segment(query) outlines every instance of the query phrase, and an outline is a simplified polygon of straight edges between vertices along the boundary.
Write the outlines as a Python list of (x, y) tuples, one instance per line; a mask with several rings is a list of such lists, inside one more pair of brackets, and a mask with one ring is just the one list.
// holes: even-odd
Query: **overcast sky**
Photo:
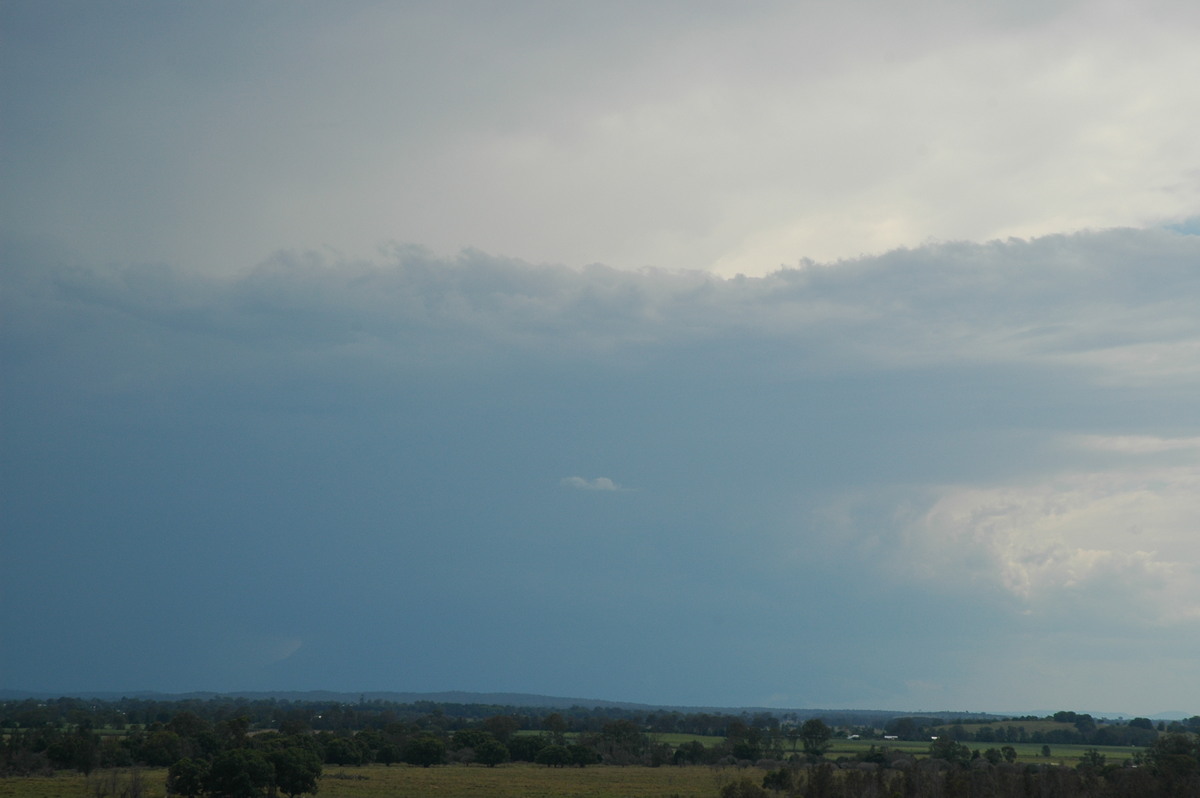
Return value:
[(337, 689), (515, 691), (684, 705), (1200, 714), (1200, 80), (1200, 12), (1187, 3), (595, 3), (11, 2), (0, 2), (0, 688), (57, 691)]

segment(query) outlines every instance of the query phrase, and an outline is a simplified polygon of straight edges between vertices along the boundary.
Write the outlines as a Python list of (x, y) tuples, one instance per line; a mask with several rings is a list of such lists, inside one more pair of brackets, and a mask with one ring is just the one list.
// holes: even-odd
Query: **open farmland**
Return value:
[[(1009, 744), (1017, 753), (1017, 761), (1023, 763), (1077, 765), (1086, 751), (1094, 749), (1106, 757), (1108, 762), (1121, 763), (1132, 757), (1139, 748), (1131, 747), (1097, 746), (1081, 744), (1055, 744), (1050, 746), (1051, 757), (1042, 757), (1042, 743), (963, 743), (970, 749), (983, 752), (990, 748), (1000, 748)], [(850, 758), (868, 751), (872, 748), (906, 753), (918, 759), (929, 755), (930, 742), (924, 741), (893, 741), (833, 739), (831, 748), (826, 754), (827, 759), (834, 761), (841, 757)]]
[[(320, 781), (319, 798), (478, 798), (482, 795), (497, 798), (640, 798), (675, 796), (682, 798), (714, 798), (722, 785), (746, 773), (736, 768), (627, 766), (621, 767), (553, 768), (517, 762), (493, 768), (473, 766), (445, 766), (429, 768), (374, 765), (328, 769)], [(111, 775), (99, 771), (88, 777), (64, 771), (52, 776), (0, 778), (0, 798), (92, 798)], [(144, 798), (165, 798), (166, 769), (143, 769)], [(750, 769), (749, 776), (761, 781), (762, 772)], [(123, 784), (129, 779), (127, 771), (119, 777)]]
[[(759, 784), (766, 771), (756, 768), (697, 766), (675, 767), (605, 766), (553, 768), (525, 763), (511, 763), (493, 768), (459, 765), (426, 768), (401, 765), (391, 766), (373, 765), (327, 768), (318, 785), (320, 798), (492, 798), (716, 798), (722, 786), (744, 777)], [(96, 771), (90, 777), (62, 770), (53, 776), (0, 778), (0, 798), (87, 798), (114, 793), (101, 791), (114, 783), (114, 771)], [(1052, 758), (1039, 757), (1040, 745), (1016, 744), (1019, 761), (1074, 765), (1089, 746), (1056, 746)], [(140, 770), (144, 789), (143, 798), (165, 798), (166, 769)], [(828, 757), (832, 760), (868, 751), (873, 741), (837, 740)], [(921, 757), (929, 752), (925, 743), (889, 741), (889, 748)], [(1099, 748), (1111, 763), (1125, 760), (1134, 753), (1128, 748)], [(127, 785), (131, 771), (116, 771), (116, 785)]]
[[(410, 767), (382, 768), (378, 766), (339, 769), (331, 771), (322, 779), (320, 795), (324, 798), (425, 798), (430, 795), (445, 798), (468, 798), (478, 796), (541, 798), (633, 798), (643, 796), (713, 797), (724, 784), (738, 775), (738, 770), (703, 767), (647, 767), (643, 766), (570, 768), (551, 768), (521, 763), (491, 768), (469, 767), (414, 768)], [(754, 771), (755, 778), (761, 779), (761, 772)]]

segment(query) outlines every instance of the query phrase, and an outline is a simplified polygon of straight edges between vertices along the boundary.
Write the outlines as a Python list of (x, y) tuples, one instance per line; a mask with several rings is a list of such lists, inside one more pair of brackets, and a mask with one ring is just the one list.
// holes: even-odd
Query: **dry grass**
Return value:
[[(96, 771), (87, 777), (72, 771), (60, 771), (51, 776), (12, 777), (0, 778), (0, 798), (120, 798), (121, 792), (129, 789), (132, 776), (129, 770)], [(142, 787), (141, 798), (165, 798), (166, 769), (141, 769), (140, 774)]]
[[(722, 785), (746, 773), (735, 769), (717, 769), (705, 767), (627, 767), (549, 768), (520, 762), (492, 768), (457, 765), (428, 768), (398, 766), (328, 767), (320, 782), (319, 798), (529, 798), (713, 798)], [(0, 798), (98, 798), (98, 790), (105, 790), (110, 774), (98, 772), (89, 777), (64, 771), (52, 776), (0, 778)], [(166, 769), (143, 769), (144, 798), (164, 798)], [(753, 770), (748, 773), (755, 781), (761, 779), (761, 771)]]
[[(319, 798), (715, 798), (723, 785), (745, 776), (758, 784), (765, 772), (759, 769), (719, 768), (700, 766), (651, 768), (642, 766), (595, 766), (584, 768), (552, 768), (524, 763), (511, 763), (494, 768), (460, 765), (423, 768), (400, 765), (395, 766), (327, 767), (320, 783)], [(99, 771), (88, 777), (65, 771), (52, 776), (0, 778), (0, 798), (120, 798), (120, 792), (112, 792), (113, 772)], [(1015, 746), (1021, 753), (1021, 761), (1073, 764), (1088, 746), (1052, 746), (1055, 756), (1049, 760), (1033, 757), (1035, 744)], [(166, 769), (142, 769), (143, 798), (165, 798)], [(1132, 749), (1099, 748), (1113, 762), (1120, 762)], [(117, 785), (127, 783), (129, 772), (117, 773)], [(920, 743), (921, 754), (927, 752), (929, 746)]]
[(619, 798), (713, 798), (720, 786), (737, 775), (735, 769), (720, 770), (704, 767), (625, 767), (549, 768), (521, 762), (492, 768), (473, 766), (452, 766), (429, 768), (371, 766), (367, 767), (328, 769), (321, 781), (319, 798), (430, 798), (479, 798), (483, 796), (502, 798)]

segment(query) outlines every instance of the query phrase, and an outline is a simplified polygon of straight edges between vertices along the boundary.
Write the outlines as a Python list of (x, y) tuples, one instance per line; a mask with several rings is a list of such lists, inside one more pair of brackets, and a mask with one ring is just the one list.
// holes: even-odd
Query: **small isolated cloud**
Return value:
[(564, 487), (586, 490), (601, 491), (621, 491), (625, 490), (611, 479), (606, 477), (599, 477), (590, 480), (577, 476), (573, 476), (560, 479), (560, 485)]
[(1173, 451), (1200, 450), (1200, 437), (1169, 438), (1141, 435), (1125, 435), (1121, 436), (1105, 435), (1080, 435), (1073, 438), (1081, 448), (1127, 454), (1155, 454)]

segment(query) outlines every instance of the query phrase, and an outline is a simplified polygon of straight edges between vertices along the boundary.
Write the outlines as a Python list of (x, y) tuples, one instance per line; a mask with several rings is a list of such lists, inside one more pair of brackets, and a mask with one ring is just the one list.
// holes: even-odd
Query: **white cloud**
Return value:
[(560, 485), (571, 488), (596, 491), (620, 491), (627, 490), (620, 486), (611, 479), (606, 477), (598, 477), (590, 480), (577, 476), (573, 476), (560, 479)]
[[(73, 270), (16, 253), (9, 264), (10, 310), (44, 320), (68, 311), (152, 326), (165, 335), (205, 332), (232, 348), (261, 351), (278, 345), (304, 351), (309, 362), (380, 362), (390, 368), (422, 363), (441, 370), (449, 361), (495, 366), (497, 353), (564, 361), (598, 358), (630, 362), (676, 346), (744, 346), (752, 359), (768, 345), (784, 344), (788, 355), (769, 359), (779, 374), (869, 373), (967, 364), (1048, 368), (1102, 385), (1186, 388), (1200, 382), (1200, 318), (1194, 311), (1200, 276), (1192, 266), (1200, 256), (1200, 238), (1166, 231), (1120, 229), (1023, 241), (939, 244), (821, 267), (812, 265), (759, 278), (725, 280), (706, 273), (537, 265), (474, 251), (443, 259), (418, 248), (399, 248), (374, 262), (284, 253), (236, 277), (213, 278), (152, 267)], [(66, 303), (47, 300), (58, 291)]]
[[(987, 486), (956, 486), (940, 488), (930, 509), (906, 527), (907, 545), (899, 554), (898, 570), (925, 580), (960, 586), (987, 585), (1008, 592), (1028, 613), (1106, 618), (1115, 625), (1143, 623), (1166, 624), (1200, 621), (1200, 541), (1195, 520), (1200, 517), (1200, 464), (1186, 466), (1122, 468), (1105, 471), (1063, 473), (1037, 482)], [(1186, 440), (1174, 448), (1162, 440), (1160, 452), (1192, 446)]]
[(1146, 435), (1081, 435), (1067, 440), (1073, 440), (1082, 448), (1114, 453), (1151, 455), (1169, 452), (1177, 452), (1200, 451), (1200, 437), (1176, 438), (1168, 438)]
[[(13, 87), (9, 231), (55, 238), (107, 261), (167, 261), (210, 272), (234, 272), (286, 245), (365, 255), (389, 241), (417, 242), (447, 253), (469, 246), (546, 262), (766, 273), (804, 257), (830, 261), (936, 240), (984, 240), (1178, 219), (1200, 204), (1200, 144), (1195, 136), (1200, 87), (1179, 77), (1200, 72), (1195, 11), (1167, 3), (1046, 3), (1038, 11), (998, 12), (984, 4), (937, 2), (902, 9), (878, 2), (697, 7), (694, 3), (567, 5), (516, 3), (499, 8), (348, 3), (281, 12), (188, 7), (167, 26), (154, 15), (106, 15), (49, 26), (27, 7), (14, 15), (6, 74), (34, 76)], [(167, 52), (180, 52), (191, 69), (161, 70)], [(37, 136), (51, 114), (57, 136)]]

